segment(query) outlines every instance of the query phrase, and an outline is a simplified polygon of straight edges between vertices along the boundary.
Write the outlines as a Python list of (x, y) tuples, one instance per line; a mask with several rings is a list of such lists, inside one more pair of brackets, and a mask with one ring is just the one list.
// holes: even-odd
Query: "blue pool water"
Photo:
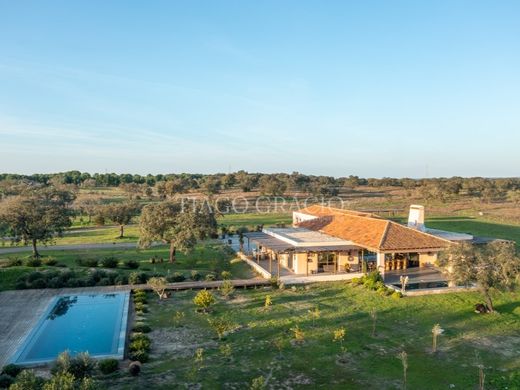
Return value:
[(53, 360), (62, 352), (67, 350), (73, 355), (82, 352), (87, 352), (93, 357), (106, 357), (123, 358), (128, 311), (129, 292), (123, 293), (84, 295), (75, 295), (59, 296), (53, 299), (45, 313), (14, 356), (12, 361), (17, 364), (34, 364), (46, 362)]
[[(443, 288), (448, 287), (448, 283), (444, 281), (437, 281), (433, 282), (424, 282), (410, 283), (406, 285), (406, 290), (427, 289)], [(397, 288), (401, 289), (401, 284), (393, 284), (393, 286), (397, 287)]]

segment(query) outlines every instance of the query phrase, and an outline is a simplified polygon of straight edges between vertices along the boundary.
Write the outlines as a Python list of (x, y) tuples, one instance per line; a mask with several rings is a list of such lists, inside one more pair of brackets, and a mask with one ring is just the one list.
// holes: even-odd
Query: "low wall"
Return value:
[(354, 278), (363, 276), (363, 273), (343, 273), (339, 274), (335, 274), (315, 275), (308, 276), (290, 275), (281, 277), (280, 279), (283, 283), (288, 284), (301, 284), (322, 282), (335, 281), (350, 280)]
[(245, 262), (253, 268), (253, 270), (266, 279), (270, 279), (272, 277), (271, 273), (270, 273), (258, 264), (253, 261), (246, 256), (246, 255), (241, 252), (237, 252), (237, 255)]

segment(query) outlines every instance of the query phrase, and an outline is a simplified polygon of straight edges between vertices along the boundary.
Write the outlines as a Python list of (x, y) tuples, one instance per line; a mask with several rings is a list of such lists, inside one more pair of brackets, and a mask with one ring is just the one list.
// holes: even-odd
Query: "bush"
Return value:
[(222, 271), (221, 273), (221, 277), (223, 280), (227, 280), (231, 279), (232, 275), (231, 272), (227, 271)]
[(98, 266), (98, 260), (94, 258), (87, 258), (77, 257), (75, 260), (75, 261), (78, 266), (85, 267), (94, 268)]
[(131, 341), (129, 348), (130, 351), (138, 351), (140, 350), (148, 352), (150, 349), (151, 345), (151, 341), (149, 337), (143, 334), (137, 333), (138, 334), (133, 334), (130, 339)]
[(90, 357), (88, 353), (83, 352), (78, 354), (73, 358), (70, 359), (70, 364), (69, 369), (66, 371), (70, 373), (76, 378), (81, 378), (93, 376), (92, 375), (95, 370), (96, 366), (96, 361)]
[(351, 283), (355, 286), (359, 286), (359, 285), (363, 284), (363, 279), (361, 278), (356, 277), (351, 279)]
[(118, 259), (113, 256), (107, 256), (103, 258), (101, 262), (101, 265), (106, 268), (116, 268), (119, 262)]
[(134, 306), (137, 313), (138, 312), (144, 313), (148, 312), (147, 305), (141, 302), (136, 302)]
[(228, 298), (232, 296), (234, 292), (235, 289), (232, 282), (229, 280), (225, 280), (220, 287), (219, 290), (221, 294), (224, 298)]
[(191, 279), (194, 281), (198, 281), (202, 279), (202, 275), (197, 271), (196, 270), (192, 270), (191, 273)]
[(128, 279), (129, 284), (133, 285), (136, 284), (144, 284), (148, 280), (148, 276), (146, 273), (140, 272), (142, 273), (136, 272), (131, 272), (128, 278)]
[(139, 268), (140, 264), (138, 261), (134, 260), (129, 260), (124, 262), (125, 266), (130, 269), (135, 269)]
[(205, 280), (208, 281), (215, 281), (216, 279), (216, 275), (212, 273), (208, 273), (205, 277)]
[(166, 278), (167, 281), (171, 283), (179, 282), (183, 282), (186, 278), (185, 277), (182, 273), (176, 272), (172, 275), (168, 275)]
[(114, 284), (117, 285), (127, 285), (128, 283), (128, 278), (126, 275), (122, 274), (118, 274), (114, 281)]
[(135, 360), (141, 363), (145, 363), (148, 362), (149, 358), (149, 353), (144, 350), (136, 350), (138, 351), (134, 351), (130, 352), (130, 358), (133, 360)]
[(22, 266), (23, 263), (21, 259), (16, 257), (12, 258), (9, 258), (7, 262), (6, 267)]
[(14, 382), (15, 381), (14, 377), (11, 376), (7, 374), (1, 374), (0, 377), (0, 388), (5, 389), (9, 388)]
[(141, 370), (141, 363), (138, 361), (134, 361), (132, 362), (131, 362), (128, 369), (129, 369), (129, 371), (130, 375), (134, 376), (138, 376)]
[(14, 364), (9, 364), (5, 366), (4, 366), (1, 372), (3, 374), (9, 375), (10, 376), (14, 378), (15, 377), (22, 371), (22, 368), (21, 367)]
[(118, 370), (119, 366), (119, 362), (115, 359), (103, 359), (98, 362), (98, 367), (101, 372), (105, 375), (111, 374), (112, 373)]
[(143, 333), (147, 333), (151, 332), (151, 330), (150, 326), (140, 322), (138, 322), (133, 326), (132, 330), (135, 332)]
[(31, 257), (26, 260), (26, 264), (25, 265), (29, 267), (40, 267), (42, 263), (40, 258), (35, 257)]
[(391, 298), (395, 299), (399, 299), (403, 296), (401, 292), (397, 291), (395, 291), (391, 294)]
[(205, 312), (208, 311), (209, 307), (215, 302), (215, 299), (211, 292), (210, 292), (206, 290), (200, 290), (196, 295), (193, 300), (194, 304), (196, 305)]
[(50, 266), (54, 266), (58, 263), (56, 259), (52, 257), (47, 257), (42, 260), (43, 265)]

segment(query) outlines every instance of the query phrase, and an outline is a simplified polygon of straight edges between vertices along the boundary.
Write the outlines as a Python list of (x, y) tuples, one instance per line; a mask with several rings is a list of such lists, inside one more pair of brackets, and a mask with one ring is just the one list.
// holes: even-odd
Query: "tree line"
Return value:
[(217, 194), (225, 190), (235, 190), (245, 192), (258, 191), (264, 195), (279, 196), (291, 192), (310, 194), (314, 196), (336, 196), (344, 190), (359, 187), (386, 187), (401, 188), (409, 192), (413, 191), (423, 198), (445, 200), (449, 198), (463, 195), (481, 198), (485, 200), (507, 197), (516, 202), (520, 202), (520, 178), (506, 178), (460, 177), (416, 179), (412, 178), (363, 178), (353, 175), (342, 177), (308, 175), (297, 172), (268, 174), (260, 173), (251, 173), (242, 170), (234, 173), (200, 174), (165, 174), (149, 175), (105, 173), (91, 173), (75, 171), (47, 174), (22, 175), (16, 174), (0, 174), (0, 196), (16, 193), (19, 183), (31, 183), (58, 187), (62, 185), (76, 186), (81, 188), (112, 187), (120, 187), (131, 197), (151, 196), (155, 194), (162, 198), (195, 191), (208, 195)]

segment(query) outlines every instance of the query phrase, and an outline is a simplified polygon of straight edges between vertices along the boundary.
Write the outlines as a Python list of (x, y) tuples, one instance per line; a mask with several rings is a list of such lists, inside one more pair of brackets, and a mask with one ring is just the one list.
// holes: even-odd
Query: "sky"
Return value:
[(255, 172), (294, 172), (339, 176), (357, 175), (363, 177), (520, 176), (520, 2), (516, 0), (486, 1), (473, 0), (389, 1), (320, 0), (118, 1), (85, 0), (79, 1), (22, 1), (0, 0), (0, 172), (37, 173), (68, 171), (151, 173), (211, 173), (244, 170)]

